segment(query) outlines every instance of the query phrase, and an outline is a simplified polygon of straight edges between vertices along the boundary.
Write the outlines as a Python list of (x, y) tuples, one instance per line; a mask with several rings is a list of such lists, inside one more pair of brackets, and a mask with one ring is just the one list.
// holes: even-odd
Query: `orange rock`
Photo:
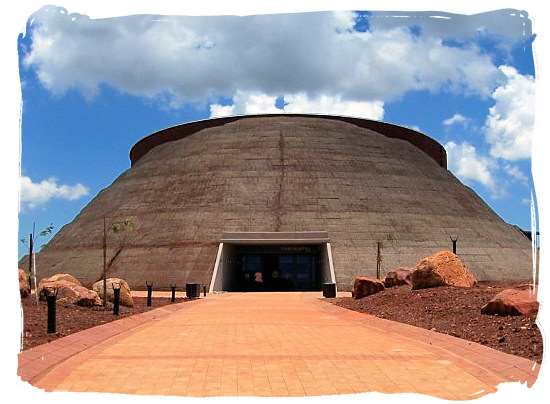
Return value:
[[(106, 278), (107, 294), (107, 301), (114, 302), (114, 294), (113, 285), (118, 284), (120, 288), (119, 303), (123, 306), (129, 307), (133, 307), (134, 305), (130, 287), (127, 282), (123, 279), (117, 278)], [(103, 299), (103, 281), (101, 280), (93, 284), (92, 289), (97, 292), (100, 298)]]
[(396, 268), (389, 272), (388, 273), (383, 281), (386, 288), (403, 285), (411, 284), (411, 275), (414, 269), (415, 268)]
[(415, 267), (411, 277), (412, 289), (420, 289), (446, 285), (462, 287), (470, 287), (478, 283), (473, 274), (469, 272), (456, 255), (449, 251), (442, 251), (431, 256), (422, 259)]
[(354, 283), (352, 290), (352, 296), (356, 299), (360, 299), (369, 295), (377, 293), (385, 289), (384, 284), (381, 280), (371, 278), (363, 277), (356, 277)]
[(55, 288), (57, 291), (57, 297), (56, 301), (60, 303), (66, 303), (89, 307), (96, 305), (101, 305), (101, 300), (97, 293), (82, 286), (66, 280), (47, 281), (41, 280), (38, 290), (40, 300), (46, 300), (46, 288)]
[(29, 284), (28, 277), (24, 270), (20, 268), (18, 268), (19, 285), (20, 293), (20, 297), (25, 297), (29, 295), (31, 290)]
[(48, 278), (43, 278), (40, 282), (40, 283), (45, 282), (53, 282), (57, 281), (62, 280), (73, 283), (77, 285), (82, 286), (81, 282), (71, 275), (66, 273), (61, 273), (63, 274), (57, 274), (52, 276)]
[(526, 315), (536, 313), (538, 312), (539, 304), (536, 298), (536, 295), (531, 293), (529, 290), (519, 289), (506, 289), (497, 294), (489, 303), (482, 307), (481, 312), (483, 314), (512, 315)]

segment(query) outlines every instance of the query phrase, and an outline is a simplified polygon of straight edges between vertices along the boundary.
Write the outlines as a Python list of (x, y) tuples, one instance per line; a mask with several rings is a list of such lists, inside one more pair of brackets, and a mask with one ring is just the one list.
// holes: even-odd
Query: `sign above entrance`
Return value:
[(229, 243), (235, 245), (252, 245), (256, 244), (265, 245), (289, 244), (302, 245), (312, 244), (317, 245), (330, 242), (327, 231), (309, 231), (307, 232), (224, 232), (220, 240), (220, 243)]

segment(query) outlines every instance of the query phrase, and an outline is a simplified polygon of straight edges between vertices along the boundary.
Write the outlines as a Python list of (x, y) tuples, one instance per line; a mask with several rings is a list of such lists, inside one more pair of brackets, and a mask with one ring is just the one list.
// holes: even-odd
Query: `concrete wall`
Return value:
[(321, 283), (335, 283), (336, 281), (335, 273), (333, 265), (332, 253), (331, 248), (331, 243), (325, 243), (321, 245), (320, 256), (321, 254), (321, 270), (322, 278)]
[(235, 257), (235, 249), (234, 245), (226, 243), (220, 243), (220, 246), (213, 275), (210, 284), (210, 292), (217, 291), (225, 291), (234, 290), (236, 285), (235, 274), (233, 270)]

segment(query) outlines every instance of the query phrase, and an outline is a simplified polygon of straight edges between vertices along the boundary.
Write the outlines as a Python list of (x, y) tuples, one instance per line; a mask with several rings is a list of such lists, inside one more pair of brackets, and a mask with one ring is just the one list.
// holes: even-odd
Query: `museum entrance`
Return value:
[(237, 246), (234, 259), (235, 291), (310, 291), (321, 290), (319, 256), (319, 246)]
[(215, 263), (209, 292), (222, 291), (241, 292), (264, 291), (322, 291), (324, 283), (335, 283), (335, 279), (330, 242), (327, 232), (319, 231), (309, 231), (305, 232), (224, 232), (221, 238)]

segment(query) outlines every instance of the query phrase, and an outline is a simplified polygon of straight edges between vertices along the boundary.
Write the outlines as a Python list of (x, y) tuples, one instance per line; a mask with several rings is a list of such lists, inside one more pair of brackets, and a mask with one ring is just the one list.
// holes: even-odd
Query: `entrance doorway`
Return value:
[(236, 246), (234, 265), (232, 271), (236, 277), (235, 291), (310, 291), (321, 290), (321, 283), (319, 246)]
[[(331, 247), (327, 232), (315, 231), (309, 232), (236, 232), (224, 233), (221, 237), (209, 291), (239, 291), (246, 292), (258, 290), (269, 291), (321, 291), (324, 283), (336, 283), (332, 259)], [(255, 281), (261, 277), (262, 282)]]

